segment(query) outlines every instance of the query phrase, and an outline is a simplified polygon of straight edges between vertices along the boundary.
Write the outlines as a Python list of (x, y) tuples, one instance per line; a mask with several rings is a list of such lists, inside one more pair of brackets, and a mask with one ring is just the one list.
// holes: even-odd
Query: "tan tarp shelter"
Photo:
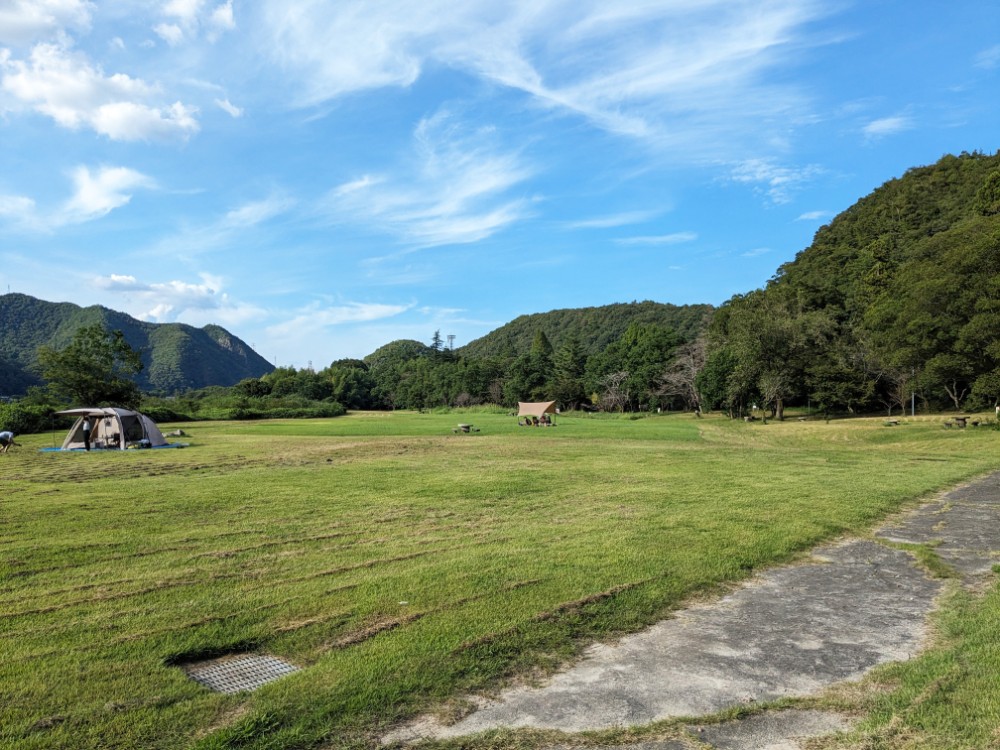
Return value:
[(126, 409), (107, 407), (86, 407), (57, 412), (57, 414), (78, 417), (66, 437), (61, 450), (84, 450), (83, 429), (84, 417), (89, 418), (91, 423), (91, 448), (97, 450), (105, 449), (124, 450), (131, 448), (144, 448), (165, 447), (169, 445), (153, 420), (141, 413)]
[(544, 414), (555, 414), (557, 413), (555, 400), (548, 402), (519, 402), (518, 407), (518, 416), (533, 416), (540, 417)]
[[(519, 402), (518, 407), (518, 417), (528, 417), (529, 425), (533, 417), (537, 426), (538, 419), (547, 414), (555, 415), (557, 412), (555, 400), (548, 402)], [(554, 424), (554, 422), (542, 420), (546, 424)]]

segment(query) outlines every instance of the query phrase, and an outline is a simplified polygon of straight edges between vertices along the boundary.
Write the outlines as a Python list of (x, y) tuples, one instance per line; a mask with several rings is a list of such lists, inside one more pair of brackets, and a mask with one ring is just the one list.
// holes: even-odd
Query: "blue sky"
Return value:
[(823, 0), (92, 0), (0, 0), (0, 289), (84, 305), (101, 304), (150, 321), (224, 325), (275, 364), (321, 368), (336, 358), (362, 356), (397, 338), (430, 341), (435, 329), (462, 345), (523, 314), (636, 300), (715, 304), (760, 286), (807, 244), (822, 224), (885, 181), (951, 152), (1000, 149), (1000, 4), (989, 0)]

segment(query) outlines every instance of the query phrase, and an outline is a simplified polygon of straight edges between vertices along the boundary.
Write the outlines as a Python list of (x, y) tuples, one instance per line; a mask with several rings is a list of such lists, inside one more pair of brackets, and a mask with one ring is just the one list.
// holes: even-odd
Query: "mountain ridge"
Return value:
[(181, 323), (151, 323), (138, 320), (127, 314), (99, 305), (83, 307), (67, 302), (50, 302), (20, 293), (0, 294), (0, 317), (4, 322), (0, 335), (0, 394), (21, 395), (30, 387), (43, 384), (36, 368), (38, 347), (42, 345), (60, 349), (69, 344), (76, 330), (85, 325), (100, 324), (110, 330), (121, 330), (130, 346), (141, 352), (144, 367), (136, 381), (144, 392), (166, 395), (213, 385), (229, 386), (245, 378), (261, 377), (275, 368), (234, 334), (213, 323), (199, 328)]

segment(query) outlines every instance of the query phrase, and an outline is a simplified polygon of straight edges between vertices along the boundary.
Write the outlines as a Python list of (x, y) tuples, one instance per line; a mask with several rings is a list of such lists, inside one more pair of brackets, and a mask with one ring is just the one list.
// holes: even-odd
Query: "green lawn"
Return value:
[[(989, 429), (943, 430), (938, 419), (915, 419), (890, 429), (882, 419), (744, 424), (715, 417), (664, 416), (636, 420), (563, 416), (556, 428), (519, 428), (511, 417), (486, 413), (430, 414), (354, 414), (334, 420), (179, 425), (190, 433), (188, 449), (80, 454), (40, 453), (53, 436), (24, 436), (24, 446), (0, 458), (0, 748), (293, 748), (370, 746), (383, 728), (423, 710), (455, 710), (454, 697), (520, 673), (549, 668), (572, 657), (586, 641), (642, 627), (703, 590), (791, 558), (827, 538), (867, 532), (890, 512), (966, 479), (1000, 468), (1000, 432)], [(175, 664), (198, 657), (251, 649), (284, 657), (305, 669), (251, 693), (225, 697), (194, 684)], [(473, 422), (482, 432), (452, 435), (457, 422)]]

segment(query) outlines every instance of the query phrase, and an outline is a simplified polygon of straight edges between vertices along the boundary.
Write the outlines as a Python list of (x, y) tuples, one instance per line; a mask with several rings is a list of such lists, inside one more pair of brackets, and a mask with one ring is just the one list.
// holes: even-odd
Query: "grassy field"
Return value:
[[(1000, 433), (991, 429), (944, 430), (938, 418), (919, 418), (888, 428), (882, 419), (748, 424), (712, 417), (667, 416), (638, 419), (564, 416), (556, 428), (519, 428), (511, 417), (494, 414), (379, 414), (302, 422), (185, 424), (189, 449), (80, 454), (40, 453), (53, 436), (26, 436), (0, 465), (0, 748), (293, 748), (373, 746), (381, 730), (421, 711), (459, 712), (461, 694), (550, 668), (573, 657), (584, 643), (639, 628), (701, 593), (802, 553), (822, 540), (867, 532), (888, 514), (963, 480), (1000, 468)], [(247, 650), (279, 655), (304, 669), (252, 693), (221, 696), (195, 684), (176, 666), (192, 659)], [(999, 602), (993, 598), (954, 604), (955, 632), (979, 618), (995, 627)], [(452, 434), (458, 421), (476, 423), (479, 433)]]

